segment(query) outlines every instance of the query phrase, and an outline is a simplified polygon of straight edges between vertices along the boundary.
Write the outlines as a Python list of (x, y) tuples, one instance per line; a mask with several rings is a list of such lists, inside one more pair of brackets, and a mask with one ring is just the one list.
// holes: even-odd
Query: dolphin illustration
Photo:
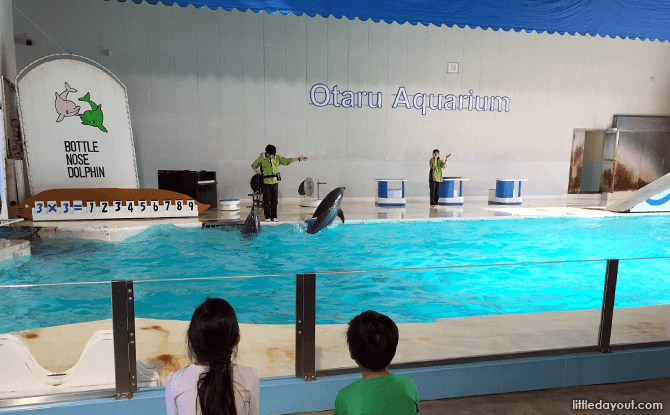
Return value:
[(107, 129), (102, 125), (103, 121), (103, 114), (101, 109), (101, 105), (94, 103), (90, 98), (90, 93), (87, 93), (83, 98), (79, 98), (79, 102), (80, 101), (88, 102), (91, 106), (91, 110), (86, 110), (83, 114), (79, 115), (84, 125), (88, 125), (99, 128), (103, 132), (107, 133)]
[(55, 102), (55, 106), (56, 110), (59, 115), (56, 122), (60, 122), (66, 117), (78, 115), (79, 109), (80, 111), (80, 106), (77, 106), (74, 102), (67, 100), (68, 93), (73, 92), (77, 92), (77, 89), (71, 88), (67, 82), (65, 82), (65, 90), (61, 94), (55, 93), (56, 97)]
[(312, 218), (308, 219), (306, 222), (308, 226), (306, 232), (310, 234), (316, 233), (327, 227), (334, 221), (335, 217), (339, 217), (343, 223), (345, 222), (344, 213), (340, 208), (340, 204), (342, 200), (345, 187), (340, 187), (331, 191), (321, 202), (315, 211)]
[(241, 231), (242, 234), (255, 234), (260, 232), (260, 222), (254, 205), (251, 210), (244, 223), (243, 227)]

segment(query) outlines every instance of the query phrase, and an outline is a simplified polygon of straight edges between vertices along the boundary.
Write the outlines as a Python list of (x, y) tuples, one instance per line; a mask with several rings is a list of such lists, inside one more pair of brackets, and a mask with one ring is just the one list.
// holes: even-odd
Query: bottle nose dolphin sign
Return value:
[(260, 230), (260, 222), (256, 210), (255, 206), (252, 206), (251, 210), (244, 223), (242, 230), (242, 234), (257, 234)]
[(333, 190), (324, 198), (315, 211), (312, 218), (308, 219), (306, 222), (308, 226), (306, 232), (310, 234), (316, 233), (327, 227), (334, 221), (335, 217), (340, 217), (343, 223), (345, 222), (344, 213), (340, 208), (340, 204), (342, 200), (345, 187), (340, 187)]

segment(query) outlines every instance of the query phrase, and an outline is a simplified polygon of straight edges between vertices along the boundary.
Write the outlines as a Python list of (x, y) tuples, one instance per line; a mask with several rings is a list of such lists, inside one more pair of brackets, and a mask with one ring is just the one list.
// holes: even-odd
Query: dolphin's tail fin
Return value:
[(86, 102), (90, 102), (90, 93), (88, 93), (83, 97), (78, 99), (78, 100)]
[(343, 224), (345, 221), (345, 219), (343, 211), (340, 208), (337, 215), (342, 221)]
[(77, 90), (69, 86), (69, 85), (66, 81), (65, 83), (65, 87), (67, 92), (77, 92)]

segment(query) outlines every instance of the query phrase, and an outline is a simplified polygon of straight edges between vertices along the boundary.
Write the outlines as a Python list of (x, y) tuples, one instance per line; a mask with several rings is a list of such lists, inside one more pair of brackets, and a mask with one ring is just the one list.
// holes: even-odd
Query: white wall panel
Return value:
[(424, 124), (426, 117), (437, 115), (429, 112), (427, 102), (425, 106), (427, 115), (423, 115), (423, 109), (418, 109), (424, 105), (424, 99), (416, 96), (424, 96), (430, 92), (426, 88), (427, 52), (427, 27), (422, 25), (408, 26), (407, 43), (407, 80), (405, 85), (413, 108), (405, 113), (405, 128), (403, 142), (405, 160), (421, 160), (427, 157), (423, 148), (424, 134)]
[(616, 65), (617, 44), (613, 42), (608, 38), (598, 38), (602, 52), (599, 68), (599, 81), (595, 111), (595, 117), (593, 125), (598, 128), (607, 128), (612, 126), (612, 113), (614, 105), (612, 101), (613, 91), (617, 77)]
[[(348, 28), (349, 20), (345, 18), (340, 20), (336, 19), (327, 19), (328, 35), (327, 52), (328, 54), (327, 85), (332, 89), (336, 84), (341, 92), (349, 89), (348, 84)], [(347, 128), (347, 111), (351, 110), (341, 106), (329, 105), (327, 107), (328, 118), (327, 121), (327, 140), (326, 144), (327, 152), (327, 158), (333, 160), (342, 160), (346, 158), (347, 152), (346, 148), (347, 142), (346, 138)], [(338, 99), (339, 103), (342, 104), (342, 94), (340, 93)]]
[(540, 160), (547, 160), (551, 159), (550, 151), (552, 146), (548, 145), (549, 139), (546, 132), (549, 119), (548, 108), (548, 96), (549, 92), (552, 50), (551, 35), (545, 33), (534, 36), (535, 40), (532, 73), (532, 77), (528, 80), (530, 84), (532, 95), (530, 99), (530, 112), (528, 134), (528, 143), (531, 154), (527, 155), (529, 161), (534, 158)]
[[(98, 28), (98, 54), (93, 59), (101, 64), (117, 76), (124, 84), (127, 82), (125, 68), (125, 47), (124, 34), (123, 9), (117, 7), (111, 2), (97, 2), (97, 20), (96, 25)], [(81, 36), (81, 32), (76, 35)], [(108, 54), (104, 53), (108, 50)]]
[(584, 75), (584, 68), (586, 44), (586, 36), (577, 35), (566, 38), (566, 42), (569, 46), (567, 64), (568, 62), (565, 89), (563, 93), (564, 105), (561, 132), (562, 144), (562, 155), (567, 148), (567, 160), (570, 161), (570, 149), (572, 145), (573, 128), (589, 128), (585, 125), (579, 125), (580, 105)]
[(510, 157), (512, 161), (525, 161), (532, 160), (535, 147), (531, 138), (529, 129), (531, 118), (531, 103), (534, 93), (532, 89), (533, 85), (535, 54), (535, 44), (538, 36), (532, 33), (530, 37), (526, 32), (515, 32), (514, 35), (516, 39), (518, 49), (515, 74), (516, 79), (515, 84), (515, 91), (513, 104), (513, 109), (509, 110), (512, 117), (512, 130), (514, 135), (512, 143)]
[[(152, 98), (150, 132), (155, 158), (166, 160), (173, 159), (178, 156), (178, 147), (180, 138), (175, 136), (175, 99), (173, 61), (172, 26), (171, 20), (172, 8), (152, 8), (147, 12), (148, 28), (151, 94)], [(157, 172), (144, 172), (156, 177)], [(166, 164), (165, 169), (173, 168)]]
[(263, 14), (251, 13), (242, 13), (242, 39), (243, 83), (244, 87), (241, 99), (243, 107), (244, 154), (251, 164), (265, 148), (265, 99), (263, 39)]
[[(483, 33), (482, 29), (476, 29), (465, 32), (462, 68), (462, 90), (461, 95), (465, 95), (470, 96), (470, 90), (477, 96), (481, 91), (480, 85), (482, 58), (482, 49)], [(472, 162), (476, 160), (478, 119), (478, 115), (474, 107), (474, 103), (470, 104), (470, 98), (464, 99), (463, 104), (463, 109), (460, 111), (460, 97), (459, 95), (458, 109), (458, 114), (460, 118), (460, 131), (459, 138), (458, 159)]]
[[(488, 114), (494, 120), (495, 126), (495, 139), (491, 144), (491, 153), (492, 161), (510, 160), (513, 153), (512, 149), (514, 142), (518, 136), (514, 130), (513, 125), (514, 115), (517, 109), (518, 100), (516, 98), (516, 92), (515, 88), (516, 80), (516, 67), (518, 51), (517, 40), (517, 34), (512, 31), (499, 31), (500, 37), (500, 48), (498, 66), (498, 73), (497, 92), (492, 96), (507, 96), (511, 101), (510, 108), (510, 112), (499, 111), (497, 106), (495, 112)], [(489, 110), (491, 107), (491, 103), (489, 103)]]
[[(356, 97), (354, 104), (356, 108), (345, 109), (347, 117), (346, 146), (346, 160), (366, 160), (366, 116), (369, 111), (362, 109), (367, 107), (367, 96), (359, 95), (359, 91), (368, 92), (367, 76), (368, 72), (368, 23), (356, 19), (349, 22), (348, 50), (347, 67), (348, 90), (354, 93)], [(357, 108), (360, 103), (361, 108)]]
[(219, 54), (220, 58), (219, 75), (221, 102), (222, 150), (224, 160), (245, 160), (244, 129), (244, 97), (242, 38), (242, 13), (236, 10), (229, 12), (220, 9), (218, 13), (219, 21)]
[(277, 148), (278, 154), (288, 157), (293, 157), (286, 153), (287, 140), (286, 135), (286, 96), (285, 92), (286, 42), (285, 18), (279, 14), (273, 15), (262, 13), (264, 26), (263, 33), (264, 42), (263, 46), (264, 56), (264, 76), (265, 92), (264, 96), (265, 104), (264, 112), (265, 124), (265, 144), (274, 144)]
[[(489, 29), (482, 32), (482, 54), (480, 74), (480, 85), (475, 94), (480, 98), (478, 107), (476, 97), (475, 100), (475, 113), (477, 117), (476, 148), (477, 159), (484, 161), (491, 161), (495, 160), (496, 136), (495, 132), (496, 128), (495, 120), (496, 114), (490, 111), (490, 103), (488, 98), (499, 95), (498, 86), (498, 78), (500, 58), (501, 38), (501, 31), (495, 31)], [(477, 108), (484, 108), (484, 111), (478, 111)]]
[[(439, 104), (444, 101), (439, 100), (438, 95), (443, 95), (447, 92), (444, 87), (444, 79), (446, 72), (446, 55), (444, 52), (446, 45), (446, 32), (444, 27), (438, 27), (431, 25), (426, 28), (426, 65), (425, 94), (433, 94), (434, 98), (432, 102), (433, 106), (440, 108)], [(419, 159), (425, 162), (425, 170), (428, 171), (427, 163), (431, 156), (433, 149), (442, 149), (441, 157), (443, 158), (450, 152), (446, 148), (446, 136), (442, 128), (442, 122), (444, 109), (432, 110), (429, 107), (431, 102), (428, 96), (428, 107), (427, 114), (424, 118), (423, 131), (422, 151)]]
[[(613, 114), (670, 114), (670, 44), (637, 40), (441, 27), (302, 16), (160, 6), (84, 0), (13, 0), (13, 4), (67, 51), (87, 56), (112, 70), (128, 88), (142, 186), (156, 186), (156, 169), (212, 169), (218, 171), (220, 197), (242, 197), (247, 194), (251, 163), (269, 142), (277, 145), (280, 154), (293, 158), (303, 153), (310, 161), (291, 168), (281, 185), (281, 194), (290, 197), (306, 174), (329, 182), (328, 189), (347, 184), (347, 196), (373, 196), (375, 177), (400, 175), (409, 179), (408, 196), (427, 196), (425, 163), (434, 147), (452, 156), (446, 174), (470, 176), (465, 194), (484, 196), (496, 175), (521, 175), (530, 179), (525, 193), (561, 194), (566, 190), (573, 128), (609, 128)], [(316, 82), (340, 89), (340, 105), (343, 91), (382, 93), (382, 109), (361, 108), (317, 107), (310, 103), (309, 91)], [(399, 87), (405, 87), (412, 104), (414, 93), (467, 95), (462, 110), (450, 111), (391, 108)], [(62, 51), (16, 10), (13, 14), (16, 33), (27, 33), (36, 43), (31, 47), (16, 45), (18, 70), (38, 58)], [(509, 96), (510, 112), (490, 112), (490, 96)], [(487, 111), (469, 110), (469, 90), (476, 96), (489, 98)], [(446, 74), (447, 61), (460, 63), (459, 74)]]
[[(307, 37), (306, 46), (306, 70), (307, 88), (311, 89), (314, 84), (321, 83), (332, 89), (334, 84), (328, 84), (328, 20), (319, 16), (307, 19), (306, 24)], [(318, 107), (309, 103), (306, 110), (306, 156), (313, 160), (323, 160), (329, 157), (327, 145), (328, 139), (327, 133), (328, 107)], [(324, 99), (324, 95), (318, 95), (317, 99)]]
[(366, 112), (366, 159), (371, 160), (384, 160), (386, 153), (387, 115), (386, 108), (390, 106), (392, 102), (391, 96), (387, 90), (388, 78), (389, 37), (388, 33), (389, 26), (377, 24), (368, 19), (368, 52), (369, 56), (367, 80), (368, 92), (375, 94), (372, 103), (376, 106), (379, 102), (380, 92), (382, 108), (369, 108)]
[(307, 154), (306, 116), (309, 99), (308, 95), (310, 86), (306, 82), (306, 63), (307, 57), (306, 46), (307, 42), (306, 35), (306, 29), (307, 15), (299, 16), (291, 15), (286, 17), (286, 72), (285, 77), (286, 113), (286, 151), (287, 157), (296, 157)]
[(172, 10), (172, 32), (175, 104), (175, 114), (174, 135), (176, 139), (176, 149), (183, 159), (197, 160), (199, 156), (199, 143), (196, 139), (199, 135), (199, 120), (200, 116), (198, 94), (198, 76), (197, 53), (197, 46), (196, 19), (196, 9), (192, 7), (183, 8), (179, 7)]
[(222, 131), (221, 106), (221, 95), (219, 77), (220, 69), (219, 46), (215, 39), (219, 39), (218, 15), (215, 11), (211, 13), (197, 13), (196, 18), (197, 40), (196, 39), (198, 92), (198, 113), (199, 153), (200, 159), (206, 159), (221, 160), (223, 154), (221, 137)]
[(595, 122), (595, 114), (597, 99), (600, 74), (600, 68), (603, 52), (601, 46), (602, 38), (587, 36), (585, 39), (585, 53), (583, 69), (582, 88), (581, 94), (579, 116), (578, 121), (583, 125), (593, 125)]
[[(547, 102), (547, 116), (546, 120), (542, 126), (545, 138), (544, 145), (546, 149), (545, 158), (548, 160), (557, 161), (564, 160), (566, 156), (562, 152), (561, 143), (572, 141), (564, 139), (561, 129), (565, 105), (564, 90), (565, 92), (568, 64), (569, 46), (568, 42), (563, 41), (563, 37), (551, 35), (550, 40), (551, 53), (550, 58), (550, 69)], [(570, 149), (568, 151), (568, 158)]]
[(157, 185), (157, 173), (151, 173), (142, 161), (155, 157), (151, 128), (153, 115), (153, 111), (147, 111), (148, 108), (152, 108), (151, 79), (151, 71), (149, 57), (148, 27), (147, 4), (143, 4), (135, 10), (123, 8), (124, 39), (135, 39), (135, 41), (127, 43), (124, 48), (127, 78), (126, 84), (131, 114), (131, 119), (135, 144), (140, 186), (145, 187), (152, 187)]
[[(444, 88), (444, 94), (460, 95), (467, 88), (462, 85), (463, 79), (464, 64), (463, 60), (464, 52), (464, 40), (466, 31), (455, 26), (451, 28), (444, 26), (441, 28), (445, 33), (445, 45), (444, 54), (446, 62), (454, 62), (459, 63), (459, 72), (456, 74), (446, 74), (446, 65), (445, 63), (443, 80)], [(442, 126), (442, 130), (444, 134), (444, 141), (437, 148), (446, 155), (451, 153), (450, 162), (458, 161), (460, 157), (459, 151), (461, 138), (460, 129), (461, 117), (459, 111), (445, 110), (441, 110)]]
[(408, 24), (402, 25), (393, 22), (389, 27), (389, 44), (388, 65), (388, 82), (385, 95), (389, 97), (385, 106), (387, 116), (386, 133), (386, 160), (404, 160), (405, 121), (407, 112), (412, 110), (400, 104), (395, 109), (391, 108), (394, 101), (399, 87), (403, 86), (406, 87), (407, 77), (407, 61), (408, 57), (407, 42), (407, 36), (408, 29), (411, 25)]
[[(82, 55), (98, 62), (100, 56), (98, 16), (98, 2), (91, 2), (87, 0), (72, 0), (72, 8), (69, 15), (65, 21), (74, 26), (71, 53)], [(39, 2), (39, 4), (44, 4), (44, 2)]]

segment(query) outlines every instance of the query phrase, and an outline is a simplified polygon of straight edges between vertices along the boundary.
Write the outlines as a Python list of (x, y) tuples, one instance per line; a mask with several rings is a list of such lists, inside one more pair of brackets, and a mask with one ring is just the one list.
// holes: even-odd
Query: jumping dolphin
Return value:
[(254, 205), (251, 210), (244, 223), (242, 230), (242, 234), (257, 234), (260, 230), (260, 222)]
[(321, 202), (314, 213), (312, 218), (306, 221), (308, 226), (306, 232), (310, 234), (316, 233), (327, 227), (334, 221), (335, 217), (339, 217), (344, 224), (345, 221), (344, 214), (340, 207), (341, 202), (345, 188), (342, 186), (331, 191)]
[(87, 110), (82, 114), (80, 116), (82, 124), (91, 126), (99, 128), (103, 132), (108, 132), (108, 130), (102, 125), (103, 121), (103, 113), (101, 109), (101, 104), (99, 105), (90, 100), (90, 93), (88, 93), (83, 97), (78, 99), (81, 101), (88, 102), (91, 107), (91, 110)]
[(55, 93), (56, 97), (55, 102), (55, 107), (58, 114), (59, 115), (56, 122), (60, 122), (66, 117), (78, 115), (79, 109), (80, 111), (80, 106), (77, 106), (74, 102), (67, 100), (68, 93), (73, 92), (77, 92), (77, 90), (70, 87), (66, 81), (65, 86), (65, 90), (61, 94)]

